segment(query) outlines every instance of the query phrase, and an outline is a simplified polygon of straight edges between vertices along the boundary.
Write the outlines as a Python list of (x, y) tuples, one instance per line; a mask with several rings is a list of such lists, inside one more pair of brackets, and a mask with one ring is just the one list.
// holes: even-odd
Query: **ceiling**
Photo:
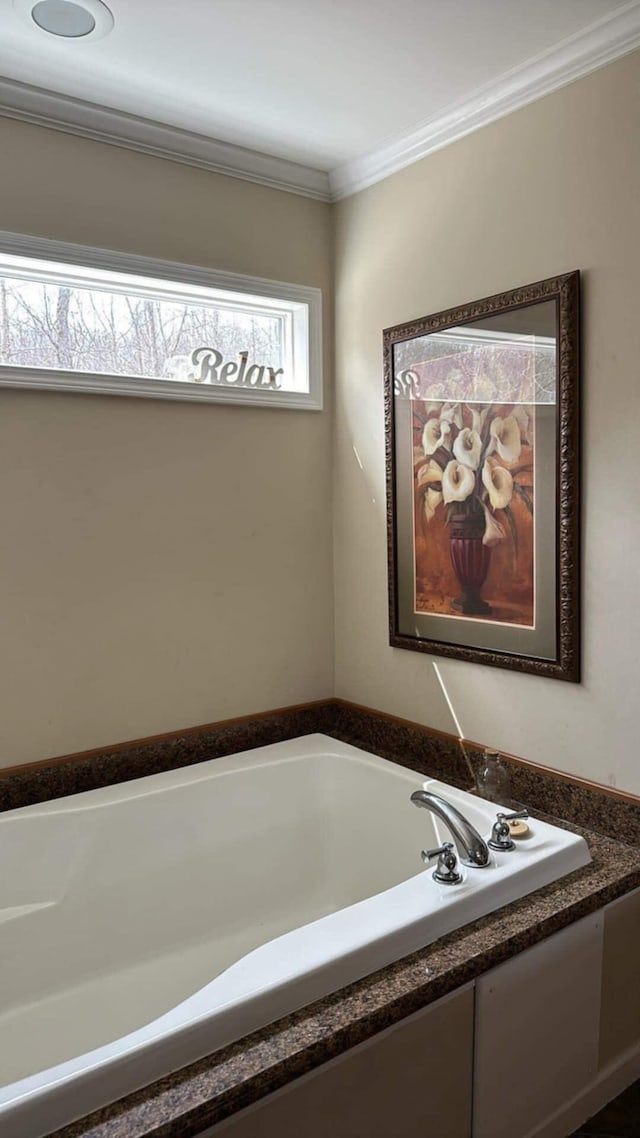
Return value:
[[(251, 150), (258, 181), (291, 182), (288, 187), (320, 197), (338, 197), (421, 157), (430, 150), (640, 45), (640, 0), (622, 4), (617, 0), (178, 0), (108, 0), (115, 20), (113, 30), (103, 38), (67, 40), (46, 34), (17, 11), (13, 0), (0, 2), (0, 112), (72, 129), (75, 123), (78, 133), (111, 134), (131, 142), (146, 131), (147, 149), (165, 150), (207, 166), (206, 155), (218, 155), (218, 165), (242, 177), (251, 177)], [(96, 108), (107, 108), (120, 114), (107, 115)]]

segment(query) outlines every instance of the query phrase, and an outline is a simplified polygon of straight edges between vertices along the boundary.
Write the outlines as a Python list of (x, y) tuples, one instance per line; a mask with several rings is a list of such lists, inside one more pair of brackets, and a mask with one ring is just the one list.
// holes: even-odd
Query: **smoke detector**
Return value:
[(101, 0), (23, 0), (14, 0), (15, 9), (31, 27), (56, 37), (72, 40), (95, 40), (108, 34), (114, 26), (113, 14)]

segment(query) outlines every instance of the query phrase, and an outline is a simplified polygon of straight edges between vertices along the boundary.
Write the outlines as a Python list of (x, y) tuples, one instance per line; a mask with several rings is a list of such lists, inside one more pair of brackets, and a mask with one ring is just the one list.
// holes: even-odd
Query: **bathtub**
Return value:
[(4, 1138), (37, 1138), (419, 948), (441, 936), (589, 862), (588, 847), (581, 837), (536, 820), (514, 853), (494, 853), (488, 869), (464, 869), (462, 884), (438, 886), (419, 854), (449, 837), (440, 820), (410, 804), (410, 793), (421, 786), (447, 798), (487, 837), (497, 807), (323, 735), (314, 735), (0, 815), (0, 1132)]

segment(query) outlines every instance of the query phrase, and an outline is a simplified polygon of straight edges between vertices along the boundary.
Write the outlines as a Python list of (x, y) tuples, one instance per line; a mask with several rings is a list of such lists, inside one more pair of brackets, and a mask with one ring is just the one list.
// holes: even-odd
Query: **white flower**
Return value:
[(469, 410), (471, 411), (472, 419), (472, 429), (479, 434), (482, 432), (489, 409), (487, 406), (481, 410), (469, 405)]
[(450, 446), (447, 440), (451, 430), (450, 423), (436, 418), (431, 418), (427, 422), (424, 428), (422, 438), (422, 444), (425, 456), (429, 457), (442, 446), (450, 450)]
[(428, 463), (422, 466), (418, 471), (416, 477), (418, 490), (424, 490), (424, 510), (427, 522), (431, 521), (438, 506), (442, 501), (442, 486), (443, 470), (434, 459), (430, 459)]
[(432, 487), (428, 487), (424, 496), (424, 510), (427, 523), (430, 522), (435, 514), (437, 508), (444, 498), (442, 492), (437, 490)]
[(437, 483), (442, 481), (443, 471), (440, 464), (431, 458), (428, 462), (420, 467), (417, 472), (416, 477), (418, 489), (422, 489), (432, 483)]
[(459, 403), (447, 403), (443, 405), (440, 415), (441, 422), (442, 421), (455, 424), (460, 430), (462, 427), (462, 411)]
[(480, 436), (477, 431), (467, 428), (463, 428), (459, 433), (453, 445), (453, 451), (454, 455), (459, 462), (474, 470), (478, 469), (482, 447), (482, 442)]
[(466, 500), (473, 491), (475, 484), (474, 472), (467, 466), (452, 459), (447, 465), (444, 471), (442, 481), (443, 499), (445, 503)]
[(516, 405), (513, 410), (512, 414), (519, 426), (521, 434), (521, 438), (528, 444), (530, 443), (529, 429), (530, 417), (528, 413), (523, 405)]
[(510, 503), (513, 493), (513, 479), (511, 473), (501, 465), (496, 458), (488, 457), (484, 464), (482, 472), (482, 480), (488, 492), (491, 506), (495, 509), (503, 509)]
[(501, 459), (506, 462), (513, 462), (518, 459), (521, 449), (520, 427), (515, 417), (511, 415), (505, 419), (497, 417), (492, 421), (490, 428), (490, 434)]
[(506, 538), (506, 533), (504, 528), (483, 502), (483, 507), (485, 515), (485, 530), (483, 538), (483, 544), (491, 548)]

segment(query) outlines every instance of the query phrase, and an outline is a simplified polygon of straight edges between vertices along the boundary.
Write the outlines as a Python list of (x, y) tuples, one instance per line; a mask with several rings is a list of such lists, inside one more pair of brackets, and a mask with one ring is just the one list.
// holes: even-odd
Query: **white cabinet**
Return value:
[(473, 1138), (529, 1138), (548, 1129), (543, 1125), (564, 1112), (565, 1106), (596, 1079), (598, 1067), (603, 916), (601, 912), (580, 920), (482, 976), (476, 983)]
[(372, 1038), (206, 1132), (201, 1138), (471, 1138), (471, 1083), (473, 1035), (473, 985), (468, 985)]
[(640, 944), (640, 889), (525, 950), (471, 983), (295, 1081), (204, 1133), (206, 1138), (565, 1138), (640, 1075), (640, 986), (637, 979)]
[(606, 1070), (638, 1046), (640, 1039), (640, 986), (639, 973), (640, 951), (640, 888), (607, 906), (604, 912), (604, 933), (602, 983), (602, 1004), (599, 1063), (602, 1070)]

